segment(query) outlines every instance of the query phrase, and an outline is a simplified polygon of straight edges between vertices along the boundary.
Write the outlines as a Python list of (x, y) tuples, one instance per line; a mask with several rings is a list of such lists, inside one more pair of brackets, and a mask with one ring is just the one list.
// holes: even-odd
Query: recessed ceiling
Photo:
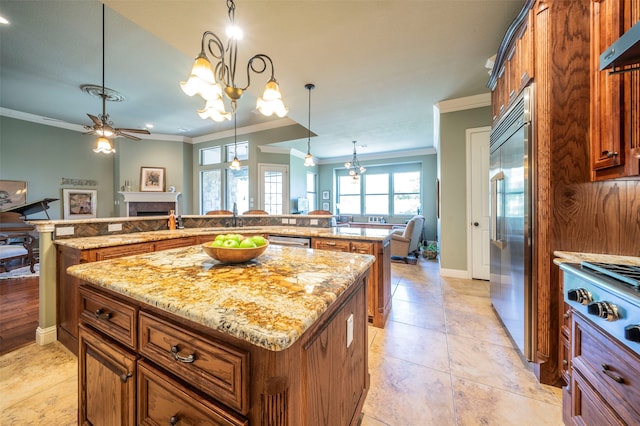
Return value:
[[(245, 82), (245, 63), (255, 52), (270, 55), (289, 111), (287, 118), (263, 117), (255, 111), (255, 101), (268, 77), (264, 75), (252, 75), (250, 88), (240, 101), (238, 116), (239, 133), (251, 129), (300, 124), (300, 140), (282, 141), (279, 145), (305, 152), (308, 115), (308, 94), (304, 84), (314, 83), (311, 112), (312, 152), (319, 159), (350, 157), (353, 139), (367, 148), (358, 148), (359, 156), (433, 147), (433, 105), (440, 101), (488, 93), (486, 60), (495, 53), (506, 30), (523, 5), (522, 1), (391, 0), (387, 1), (265, 0), (236, 0), (236, 23), (243, 28), (245, 36), (239, 47), (239, 80)], [(234, 122), (219, 123), (200, 119), (195, 111), (203, 106), (202, 100), (185, 96), (177, 82), (186, 79), (199, 48), (202, 33), (208, 29), (223, 36), (227, 21), (226, 1), (110, 0), (106, 2), (105, 57), (105, 85), (123, 95), (127, 101), (106, 105), (111, 118), (117, 127), (142, 128), (152, 122), (154, 135), (172, 135), (198, 141), (230, 133)], [(102, 102), (79, 89), (85, 84), (101, 85), (102, 59), (101, 2), (62, 0), (45, 2), (0, 1), (0, 14), (11, 22), (0, 26), (0, 108), (81, 126), (91, 123), (86, 114), (100, 114)]]

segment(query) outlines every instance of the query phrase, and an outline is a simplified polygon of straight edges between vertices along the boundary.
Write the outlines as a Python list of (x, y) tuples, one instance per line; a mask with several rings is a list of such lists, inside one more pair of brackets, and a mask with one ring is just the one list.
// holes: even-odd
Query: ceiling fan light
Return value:
[(97, 153), (104, 153), (106, 154), (115, 153), (115, 149), (112, 146), (110, 140), (105, 137), (102, 136), (97, 139), (96, 143), (96, 147), (93, 151)]

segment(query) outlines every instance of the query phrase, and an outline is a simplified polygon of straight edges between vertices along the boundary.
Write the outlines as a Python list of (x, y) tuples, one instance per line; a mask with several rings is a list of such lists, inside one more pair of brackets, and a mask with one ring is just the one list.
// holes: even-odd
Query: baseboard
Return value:
[(45, 329), (38, 327), (36, 330), (36, 343), (39, 345), (44, 345), (52, 343), (57, 340), (57, 326), (52, 326)]
[(467, 270), (462, 270), (448, 269), (440, 268), (440, 276), (455, 278), (465, 279), (469, 278), (469, 275)]

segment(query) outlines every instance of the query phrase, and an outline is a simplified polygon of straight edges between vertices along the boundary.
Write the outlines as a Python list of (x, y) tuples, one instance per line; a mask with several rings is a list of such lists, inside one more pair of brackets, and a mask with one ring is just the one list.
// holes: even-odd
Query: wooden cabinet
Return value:
[(317, 249), (356, 253), (373, 255), (377, 258), (371, 268), (371, 272), (368, 285), (368, 313), (369, 319), (375, 327), (383, 328), (390, 313), (391, 309), (391, 283), (390, 241), (383, 242), (351, 241), (342, 239), (322, 238), (312, 238), (312, 248)]
[(596, 425), (603, 424), (637, 424), (640, 414), (640, 360), (636, 354), (617, 342), (580, 314), (574, 311), (572, 315), (572, 366), (570, 396), (571, 423), (576, 424)]
[(532, 27), (533, 13), (524, 10), (509, 30), (510, 42), (496, 59), (489, 85), (492, 89), (492, 124), (496, 123), (508, 109), (512, 102), (526, 85), (530, 82), (534, 75), (533, 58), (533, 40)]
[(640, 177), (640, 73), (636, 72), (617, 73), (613, 74), (608, 70), (599, 71), (599, 55), (614, 42), (627, 30), (640, 19), (640, 0), (591, 0), (591, 45), (590, 49), (591, 99), (591, 118), (590, 123), (592, 180), (601, 180), (628, 177)]
[[(366, 273), (362, 274), (296, 342), (284, 350), (273, 351), (255, 345), (104, 289), (88, 285), (81, 285), (80, 294), (90, 308), (83, 311), (79, 328), (79, 424), (105, 424), (124, 425), (199, 424), (233, 426), (250, 425), (357, 425), (369, 387), (366, 304)], [(113, 333), (113, 324), (90, 315), (97, 303), (106, 311), (114, 309), (111, 319), (124, 315), (126, 319), (117, 328), (135, 330), (139, 338), (131, 349), (129, 333)]]
[(84, 326), (79, 326), (79, 333), (78, 374), (79, 382), (79, 421), (80, 425), (135, 425), (136, 406), (136, 356), (122, 348), (104, 336)]

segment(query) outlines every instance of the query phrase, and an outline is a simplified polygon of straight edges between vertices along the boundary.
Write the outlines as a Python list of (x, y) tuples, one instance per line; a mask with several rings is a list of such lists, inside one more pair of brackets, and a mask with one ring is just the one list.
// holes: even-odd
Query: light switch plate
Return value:
[(310, 219), (310, 225), (318, 225), (318, 219)]
[(353, 331), (354, 323), (353, 314), (350, 314), (349, 318), (347, 320), (346, 324), (347, 328), (346, 337), (346, 344), (347, 348), (350, 346), (353, 340)]
[(64, 227), (56, 227), (56, 236), (63, 236), (74, 235), (74, 226), (68, 226)]
[(108, 224), (108, 232), (122, 231), (122, 224), (120, 223), (117, 223), (113, 224)]

